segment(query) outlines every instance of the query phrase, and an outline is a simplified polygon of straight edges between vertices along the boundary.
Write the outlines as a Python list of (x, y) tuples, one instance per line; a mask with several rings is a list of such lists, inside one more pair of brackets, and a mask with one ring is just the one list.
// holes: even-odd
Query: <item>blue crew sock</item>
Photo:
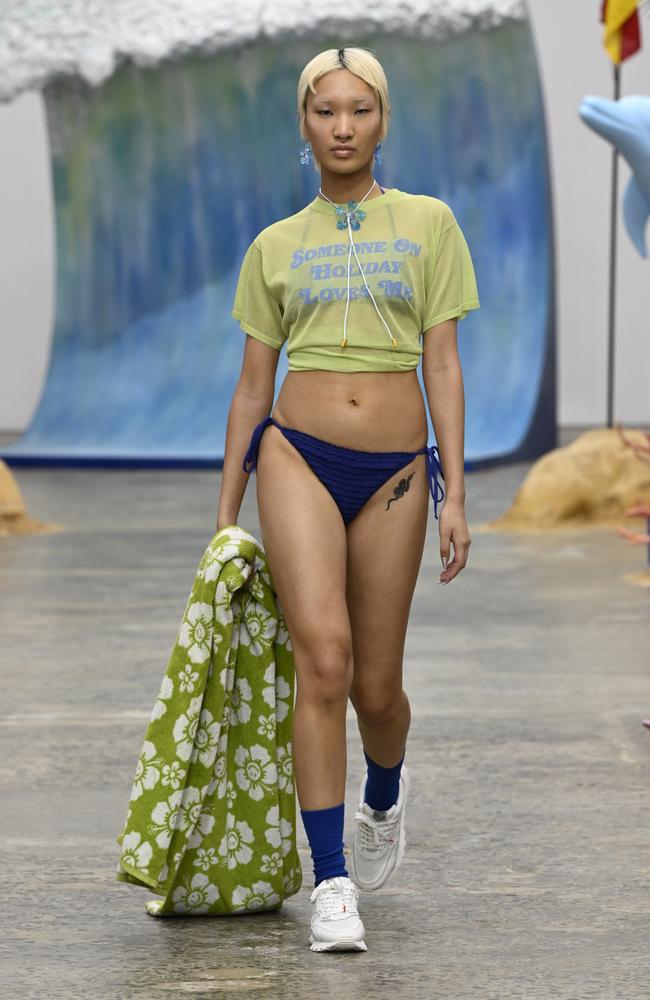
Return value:
[(314, 810), (300, 810), (310, 846), (314, 868), (315, 887), (326, 878), (348, 875), (344, 860), (343, 847), (344, 813), (345, 802), (338, 805)]
[(371, 759), (364, 750), (364, 754), (368, 768), (368, 773), (364, 796), (364, 801), (373, 809), (379, 811), (386, 811), (397, 802), (399, 794), (399, 785), (401, 769), (405, 753), (399, 763), (392, 767), (383, 767)]

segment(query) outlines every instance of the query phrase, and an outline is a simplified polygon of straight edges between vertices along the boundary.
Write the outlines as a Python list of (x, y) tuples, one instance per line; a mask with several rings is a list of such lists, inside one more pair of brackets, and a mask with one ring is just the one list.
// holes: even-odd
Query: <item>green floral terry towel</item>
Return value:
[(147, 887), (164, 898), (146, 903), (147, 912), (153, 916), (222, 914), (279, 909), (286, 898), (298, 892), (303, 879), (296, 843), (296, 804), (291, 743), (295, 677), (291, 642), (271, 579), (264, 551), (255, 538), (236, 524), (216, 532), (202, 557), (173, 650), (146, 733), (136, 771), (125, 826), (116, 841), (122, 846), (115, 879)]

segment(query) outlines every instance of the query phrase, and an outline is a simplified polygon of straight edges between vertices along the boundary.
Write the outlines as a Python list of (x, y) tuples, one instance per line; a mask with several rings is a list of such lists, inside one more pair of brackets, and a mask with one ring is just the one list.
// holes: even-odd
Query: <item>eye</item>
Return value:
[[(324, 115), (331, 114), (330, 109), (319, 109), (317, 112), (318, 115)], [(362, 109), (357, 109), (356, 113), (360, 113), (365, 114), (370, 113), (370, 109), (360, 108)]]

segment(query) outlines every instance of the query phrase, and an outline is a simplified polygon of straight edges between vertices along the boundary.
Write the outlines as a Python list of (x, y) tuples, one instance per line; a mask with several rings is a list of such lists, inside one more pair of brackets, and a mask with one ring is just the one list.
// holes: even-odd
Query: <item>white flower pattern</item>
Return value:
[(203, 810), (203, 798), (200, 789), (188, 785), (184, 790), (175, 823), (176, 828), (187, 833), (188, 847), (198, 847), (202, 842), (205, 836), (210, 833), (214, 825), (215, 820), (213, 816)]
[(182, 913), (205, 914), (209, 913), (211, 907), (219, 897), (219, 889), (210, 882), (208, 877), (203, 873), (197, 873), (190, 879), (186, 880), (174, 890), (173, 897), (175, 911)]
[(192, 699), (185, 713), (179, 715), (174, 725), (172, 734), (176, 744), (176, 754), (184, 761), (189, 760), (194, 750), (195, 738), (199, 722), (202, 697), (198, 696)]
[(232, 901), (236, 910), (241, 910), (272, 909), (274, 904), (281, 902), (278, 894), (274, 892), (270, 884), (261, 880), (256, 882), (250, 887), (237, 885), (233, 891), (232, 896)]
[(155, 744), (146, 739), (143, 744), (137, 765), (132, 788), (131, 801), (138, 799), (144, 791), (153, 789), (159, 781), (161, 772), (161, 762), (157, 756)]
[(282, 746), (278, 747), (276, 761), (278, 776), (278, 786), (288, 794), (292, 793), (294, 789), (293, 780), (293, 760), (292, 756), (291, 743), (286, 746)]
[(195, 743), (190, 758), (193, 762), (198, 760), (207, 767), (213, 763), (216, 757), (221, 729), (221, 723), (213, 717), (210, 711), (204, 708), (201, 713), (198, 725), (195, 734)]
[(203, 562), (197, 574), (199, 577), (207, 582), (217, 580), (224, 564), (238, 556), (238, 546), (234, 543), (228, 543), (219, 547), (217, 553), (211, 553)]
[(183, 692), (193, 693), (200, 676), (198, 671), (194, 671), (191, 664), (188, 662), (179, 675), (179, 689)]
[(219, 859), (213, 847), (206, 848), (198, 848), (193, 863), (195, 867), (199, 868), (203, 871), (206, 871), (219, 863)]
[(258, 743), (249, 748), (239, 745), (235, 753), (235, 761), (239, 766), (235, 773), (236, 780), (238, 787), (245, 791), (255, 800), (260, 800), (277, 780), (277, 772), (275, 762), (271, 760), (269, 752)]
[(137, 869), (146, 870), (153, 854), (152, 846), (147, 842), (141, 842), (141, 835), (134, 831), (125, 836), (122, 843), (123, 850), (121, 857), (121, 862)]
[(289, 701), (284, 699), (288, 699), (291, 693), (291, 687), (282, 676), (276, 673), (275, 665), (271, 664), (264, 673), (264, 680), (268, 686), (263, 689), (262, 696), (267, 704), (275, 710), (277, 721), (281, 722), (287, 717), (289, 710)]
[(254, 841), (253, 830), (245, 820), (238, 821), (230, 812), (227, 817), (226, 832), (219, 846), (219, 855), (224, 858), (229, 869), (249, 863), (253, 856), (253, 852), (249, 845)]
[(196, 602), (191, 605), (188, 611), (179, 631), (178, 638), (179, 644), (187, 649), (187, 654), (193, 663), (204, 663), (210, 655), (213, 627), (213, 613), (212, 606), (206, 603)]
[(167, 710), (166, 702), (173, 696), (173, 679), (167, 675), (163, 679), (158, 697), (155, 703), (151, 714), (150, 721), (154, 721), (162, 717)]
[(225, 794), (226, 802), (228, 809), (232, 809), (235, 801), (237, 797), (237, 793), (231, 780), (227, 780), (225, 787)]
[(261, 871), (274, 875), (283, 870), (282, 869), (283, 863), (282, 858), (279, 852), (275, 851), (269, 855), (265, 854), (262, 855)]
[(248, 722), (251, 716), (251, 711), (250, 702), (253, 696), (252, 690), (250, 685), (246, 678), (238, 678), (235, 683), (232, 691), (230, 711), (230, 725), (242, 724)]
[(263, 605), (251, 600), (248, 604), (245, 618), (242, 622), (240, 637), (240, 642), (248, 645), (253, 656), (260, 657), (267, 648), (273, 643), (277, 630), (277, 620)]
[(163, 764), (161, 772), (161, 784), (176, 789), (180, 787), (184, 779), (187, 772), (176, 760), (171, 764)]
[(279, 810), (277, 805), (270, 808), (266, 815), (266, 821), (269, 825), (265, 833), (265, 837), (272, 846), (281, 849), (283, 856), (290, 852), (293, 832), (293, 825), (287, 820), (283, 819), (279, 820)]
[(261, 714), (258, 716), (259, 724), (256, 730), (258, 734), (263, 736), (270, 741), (273, 741), (275, 737), (276, 727), (276, 721), (275, 712), (271, 711), (268, 715)]
[(161, 847), (168, 847), (177, 824), (179, 805), (182, 795), (180, 791), (176, 789), (167, 799), (159, 801), (151, 813), (150, 831), (155, 835), (155, 842)]

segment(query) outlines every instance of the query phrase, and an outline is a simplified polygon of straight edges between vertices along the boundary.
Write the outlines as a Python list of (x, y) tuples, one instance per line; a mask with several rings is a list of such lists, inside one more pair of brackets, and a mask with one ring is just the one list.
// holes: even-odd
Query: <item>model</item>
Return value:
[[(466, 565), (470, 541), (464, 507), (464, 390), (456, 339), (456, 323), (479, 304), (471, 256), (450, 206), (434, 197), (382, 187), (372, 175), (391, 119), (385, 71), (371, 51), (354, 47), (322, 51), (305, 66), (298, 83), (298, 116), (301, 138), (309, 140), (299, 156), (321, 173), (318, 194), (302, 210), (265, 228), (252, 242), (243, 259), (232, 313), (247, 334), (240, 375), (229, 412), (217, 529), (236, 523), (250, 471), (255, 468), (261, 538), (292, 643), (296, 674), (293, 759), (298, 799), (314, 865), (310, 945), (313, 951), (366, 950), (364, 926), (358, 911), (359, 890), (377, 890), (396, 871), (404, 852), (408, 775), (404, 759), (410, 716), (410, 704), (402, 685), (402, 661), (409, 613), (424, 546), (431, 491), (436, 519), (444, 469), (445, 502), (439, 517), (441, 584), (449, 583)], [(355, 709), (367, 767), (361, 784), (349, 876), (343, 851), (347, 698)], [(274, 406), (275, 376), (280, 350), (286, 342), (289, 371)], [(425, 403), (416, 371), (419, 359), (437, 445), (429, 447)]]

